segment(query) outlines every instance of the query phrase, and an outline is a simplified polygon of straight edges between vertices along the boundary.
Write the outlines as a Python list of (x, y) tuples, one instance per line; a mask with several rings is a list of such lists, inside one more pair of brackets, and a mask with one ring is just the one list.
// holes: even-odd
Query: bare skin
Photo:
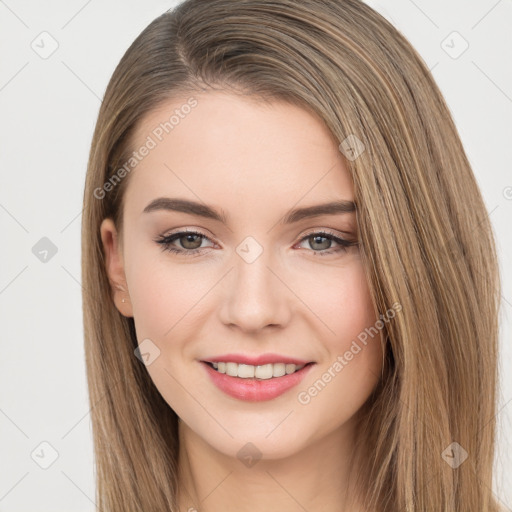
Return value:
[[(198, 105), (173, 128), (132, 171), (125, 197), (122, 238), (109, 218), (102, 223), (101, 230), (109, 276), (116, 287), (114, 299), (119, 312), (134, 319), (139, 343), (148, 338), (161, 353), (146, 369), (163, 397), (180, 417), (180, 510), (206, 512), (223, 510), (355, 512), (363, 510), (348, 491), (358, 484), (350, 479), (356, 464), (350, 460), (356, 433), (355, 416), (376, 386), (382, 365), (381, 341), (377, 336), (341, 365), (336, 365), (364, 329), (375, 324), (376, 319), (357, 244), (344, 248), (340, 243), (315, 233), (327, 231), (340, 239), (357, 242), (356, 212), (324, 214), (288, 224), (280, 223), (289, 210), (341, 200), (354, 201), (353, 183), (337, 143), (320, 120), (301, 108), (284, 103), (263, 104), (248, 97), (219, 91), (194, 94)], [(269, 352), (314, 362), (301, 383), (273, 399), (256, 402), (233, 398), (213, 384), (202, 360), (230, 352), (254, 356)], [(144, 213), (145, 206), (158, 197), (181, 198), (209, 205), (226, 215), (228, 223), (187, 213), (161, 209)], [(173, 99), (149, 114), (138, 127), (135, 147), (142, 145), (154, 128), (188, 99)], [(198, 231), (203, 237), (176, 238), (170, 245), (182, 253), (168, 252), (155, 239), (186, 230)], [(249, 262), (236, 250), (251, 236), (250, 251), (263, 250), (254, 261)]]

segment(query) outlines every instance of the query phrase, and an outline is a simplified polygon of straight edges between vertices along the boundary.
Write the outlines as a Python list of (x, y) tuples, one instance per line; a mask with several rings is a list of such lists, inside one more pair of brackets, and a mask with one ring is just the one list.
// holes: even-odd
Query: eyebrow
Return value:
[[(190, 200), (175, 198), (160, 197), (152, 201), (144, 208), (143, 213), (148, 213), (161, 210), (168, 211), (175, 211), (198, 216), (218, 221), (224, 224), (228, 224), (228, 219), (226, 215), (223, 211), (219, 212), (210, 206)], [(283, 224), (290, 224), (295, 223), (304, 219), (324, 215), (334, 215), (355, 212), (356, 208), (355, 202), (347, 200), (340, 200), (322, 204), (289, 210), (281, 222)]]

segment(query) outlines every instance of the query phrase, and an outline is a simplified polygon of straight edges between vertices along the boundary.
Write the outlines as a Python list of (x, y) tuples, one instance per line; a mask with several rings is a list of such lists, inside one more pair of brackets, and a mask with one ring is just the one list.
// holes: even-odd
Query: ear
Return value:
[(129, 317), (133, 317), (132, 307), (128, 290), (124, 269), (124, 263), (118, 235), (113, 219), (107, 218), (102, 221), (100, 228), (101, 237), (105, 256), (105, 262), (107, 274), (112, 288), (112, 294), (115, 306), (123, 316)]

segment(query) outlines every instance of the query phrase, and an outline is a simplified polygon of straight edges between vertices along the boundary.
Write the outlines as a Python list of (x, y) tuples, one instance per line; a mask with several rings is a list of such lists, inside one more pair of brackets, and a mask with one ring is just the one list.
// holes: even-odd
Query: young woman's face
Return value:
[[(336, 142), (320, 120), (301, 108), (283, 103), (262, 104), (250, 98), (218, 91), (194, 95), (195, 100), (173, 100), (148, 115), (138, 127), (135, 147), (141, 160), (132, 172), (125, 196), (122, 244), (118, 244), (115, 229), (110, 219), (105, 220), (101, 228), (110, 278), (125, 288), (127, 293), (116, 292), (115, 303), (123, 315), (133, 316), (146, 367), (159, 392), (191, 432), (222, 453), (240, 457), (245, 449), (270, 459), (291, 455), (332, 435), (347, 436), (351, 420), (375, 388), (382, 365), (380, 335), (364, 336), (376, 322), (358, 246), (343, 244), (357, 242), (356, 214), (349, 206), (354, 199), (352, 181)], [(307, 209), (334, 202), (340, 208), (310, 216)]]

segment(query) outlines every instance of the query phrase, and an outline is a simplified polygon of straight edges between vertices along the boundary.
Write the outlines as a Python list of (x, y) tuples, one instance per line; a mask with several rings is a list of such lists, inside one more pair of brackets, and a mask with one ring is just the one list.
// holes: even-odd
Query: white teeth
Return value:
[(234, 377), (245, 378), (243, 379), (254, 378), (264, 380), (291, 374), (303, 368), (304, 365), (287, 364), (283, 363), (268, 364), (256, 366), (244, 364), (239, 364), (232, 362), (218, 362), (211, 365), (220, 373), (223, 373)]
[(277, 363), (273, 365), (273, 377), (278, 377), (282, 376), (286, 374), (286, 367), (285, 363)]
[(255, 367), (251, 365), (241, 364), (239, 364), (238, 367), (237, 376), (243, 378), (254, 378), (255, 374)]
[(226, 364), (226, 374), (230, 376), (234, 376), (234, 377), (238, 376), (238, 363), (228, 362)]
[(295, 370), (295, 365), (293, 364), (286, 364), (285, 370), (286, 372), (286, 374), (290, 374), (294, 372)]
[(266, 365), (257, 366), (255, 370), (255, 377), (261, 379), (268, 379), (272, 378), (273, 374), (273, 364), (264, 364)]

